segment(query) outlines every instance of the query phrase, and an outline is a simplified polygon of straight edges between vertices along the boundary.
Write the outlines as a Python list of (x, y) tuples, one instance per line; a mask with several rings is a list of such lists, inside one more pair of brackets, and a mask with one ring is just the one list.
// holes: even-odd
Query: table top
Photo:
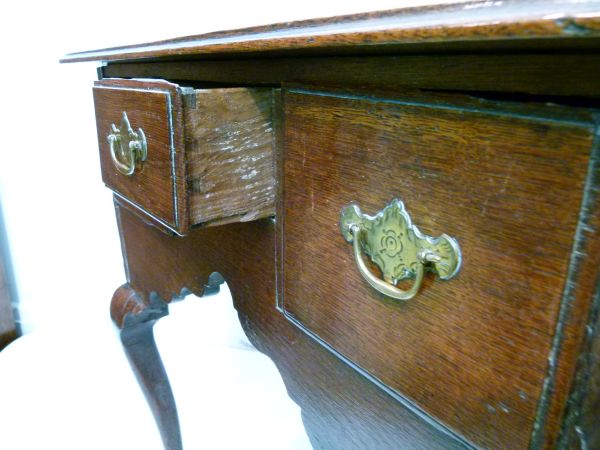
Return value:
[(408, 8), (278, 24), (211, 33), (149, 43), (75, 53), (64, 56), (62, 62), (130, 60), (134, 59), (209, 58), (240, 55), (321, 54), (349, 54), (476, 50), (481, 49), (526, 48), (597, 48), (600, 43), (600, 1), (549, 0), (476, 1)]

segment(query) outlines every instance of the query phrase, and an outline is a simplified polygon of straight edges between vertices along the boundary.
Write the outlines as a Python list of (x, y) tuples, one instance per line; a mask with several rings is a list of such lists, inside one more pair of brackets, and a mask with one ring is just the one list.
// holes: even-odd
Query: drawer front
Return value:
[[(477, 109), (298, 91), (284, 92), (284, 178), (283, 307), (286, 314), (357, 365), (477, 446), (492, 448), (528, 448), (546, 375), (576, 230), (593, 137), (593, 127), (584, 121), (544, 119), (544, 110), (532, 117)], [(428, 236), (447, 234), (456, 238), (462, 251), (463, 263), (457, 277), (444, 282), (427, 273), (419, 293), (409, 301), (393, 301), (376, 292), (359, 274), (351, 247), (339, 231), (340, 210), (354, 200), (366, 214), (375, 214), (396, 197), (402, 200), (414, 223)]]
[[(147, 82), (127, 80), (104, 80), (97, 83), (93, 89), (103, 182), (114, 191), (161, 222), (172, 228), (181, 228), (186, 216), (185, 212), (178, 210), (177, 197), (177, 184), (178, 172), (183, 147), (177, 140), (182, 134), (179, 115), (179, 98), (175, 86), (166, 82)], [(147, 153), (145, 161), (140, 162), (133, 173), (127, 174), (120, 171), (113, 159), (111, 152), (115, 153), (116, 159), (126, 165), (132, 163), (122, 151), (126, 152), (129, 142), (127, 124), (136, 135), (135, 139), (141, 139), (140, 133), (145, 137)], [(114, 142), (117, 128), (120, 142)], [(125, 124), (124, 114), (127, 118)]]

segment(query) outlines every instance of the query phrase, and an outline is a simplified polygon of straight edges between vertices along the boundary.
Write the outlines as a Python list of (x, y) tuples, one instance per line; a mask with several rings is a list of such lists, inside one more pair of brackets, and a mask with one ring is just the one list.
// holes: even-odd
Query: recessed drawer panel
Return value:
[[(178, 137), (182, 135), (181, 104), (176, 87), (169, 83), (155, 82), (145, 83), (122, 80), (118, 82), (100, 82), (94, 88), (94, 96), (103, 181), (111, 188), (152, 215), (175, 229), (181, 225), (183, 211), (178, 209), (174, 200), (177, 196), (177, 175), (182, 176), (183, 151), (182, 140)], [(137, 144), (145, 146), (146, 157), (137, 157), (137, 161), (133, 161), (129, 153), (130, 147)]]
[(94, 88), (94, 96), (103, 180), (113, 191), (163, 226), (180, 234), (185, 234), (191, 226), (202, 224), (212, 225), (226, 222), (252, 220), (274, 214), (274, 194), (272, 112), (272, 93), (270, 89), (229, 88), (223, 89), (188, 89), (165, 81), (107, 79), (97, 82)]
[[(298, 90), (284, 92), (284, 178), (283, 307), (286, 314), (354, 363), (477, 446), (514, 449), (528, 448), (549, 364), (575, 236), (594, 133), (593, 126), (583, 118), (559, 118), (551, 107), (527, 108), (515, 114), (499, 110), (483, 101), (476, 108), (330, 94)], [(455, 238), (462, 253), (462, 266), (455, 277), (445, 282), (427, 272), (418, 293), (408, 301), (393, 300), (375, 291), (359, 273), (352, 248), (340, 231), (340, 212), (353, 201), (366, 213), (374, 216), (395, 198), (401, 199), (414, 224), (425, 234), (436, 237), (445, 233)], [(364, 257), (369, 270), (378, 275), (379, 269)], [(410, 281), (399, 283), (404, 290), (410, 286)], [(396, 252), (396, 243), (386, 249)]]

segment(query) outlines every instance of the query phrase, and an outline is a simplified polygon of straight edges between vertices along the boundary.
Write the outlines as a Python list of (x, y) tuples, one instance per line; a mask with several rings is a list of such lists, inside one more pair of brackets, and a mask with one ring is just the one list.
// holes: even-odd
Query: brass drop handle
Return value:
[[(359, 272), (372, 287), (384, 295), (399, 300), (409, 300), (418, 293), (424, 277), (425, 269), (429, 268), (438, 274), (441, 279), (448, 280), (457, 274), (461, 264), (461, 256), (460, 249), (456, 240), (444, 234), (436, 239), (422, 234), (412, 222), (401, 201), (395, 200), (373, 217), (361, 213), (360, 208), (354, 203), (342, 209), (340, 224), (342, 233), (348, 242), (353, 242), (354, 256)], [(382, 271), (383, 280), (375, 276), (368, 267), (361, 255), (364, 251)], [(396, 287), (397, 282), (409, 278), (415, 278), (412, 287), (406, 291)]]
[(421, 251), (417, 256), (420, 264), (416, 264), (415, 277), (412, 287), (408, 290), (404, 291), (374, 276), (365, 263), (361, 254), (361, 228), (357, 225), (353, 225), (351, 229), (353, 237), (353, 241), (354, 257), (360, 273), (371, 286), (383, 294), (398, 300), (408, 300), (414, 297), (418, 292), (422, 283), (424, 274), (424, 265), (428, 262), (432, 262), (440, 260), (439, 256), (427, 251)]
[(147, 157), (147, 144), (145, 135), (142, 129), (138, 128), (137, 132), (133, 130), (129, 122), (126, 112), (122, 113), (120, 128), (116, 128), (115, 124), (111, 124), (111, 133), (106, 137), (110, 147), (111, 159), (114, 165), (119, 172), (127, 176), (133, 175), (136, 170), (141, 170), (141, 166)]

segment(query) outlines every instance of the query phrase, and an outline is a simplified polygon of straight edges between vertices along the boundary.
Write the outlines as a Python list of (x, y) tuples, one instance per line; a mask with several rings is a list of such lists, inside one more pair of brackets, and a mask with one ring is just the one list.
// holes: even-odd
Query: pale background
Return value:
[[(0, 19), (2, 107), (0, 125), (0, 197), (19, 301), (20, 325), (26, 336), (0, 354), (0, 399), (0, 449), (160, 449), (160, 443), (151, 418), (123, 356), (107, 311), (113, 291), (125, 281), (111, 194), (101, 183), (91, 87), (96, 75), (96, 63), (58, 65), (58, 61), (65, 53), (269, 23), (431, 3), (442, 1), (284, 1), (192, 2), (178, 1), (113, 1), (92, 2), (59, 0), (50, 2), (4, 2)], [(186, 442), (186, 448), (200, 448), (199, 440), (193, 441), (193, 429), (204, 439), (202, 448), (306, 448), (298, 409), (286, 402), (284, 387), (269, 361), (253, 355), (249, 360), (243, 350), (244, 340), (231, 309), (226, 295), (209, 299), (190, 299), (171, 308), (172, 314), (156, 327), (157, 339), (169, 371), (176, 395)], [(255, 429), (253, 419), (266, 418), (261, 428)], [(229, 323), (229, 327), (215, 329), (215, 323)], [(221, 322), (204, 318), (221, 317)]]

